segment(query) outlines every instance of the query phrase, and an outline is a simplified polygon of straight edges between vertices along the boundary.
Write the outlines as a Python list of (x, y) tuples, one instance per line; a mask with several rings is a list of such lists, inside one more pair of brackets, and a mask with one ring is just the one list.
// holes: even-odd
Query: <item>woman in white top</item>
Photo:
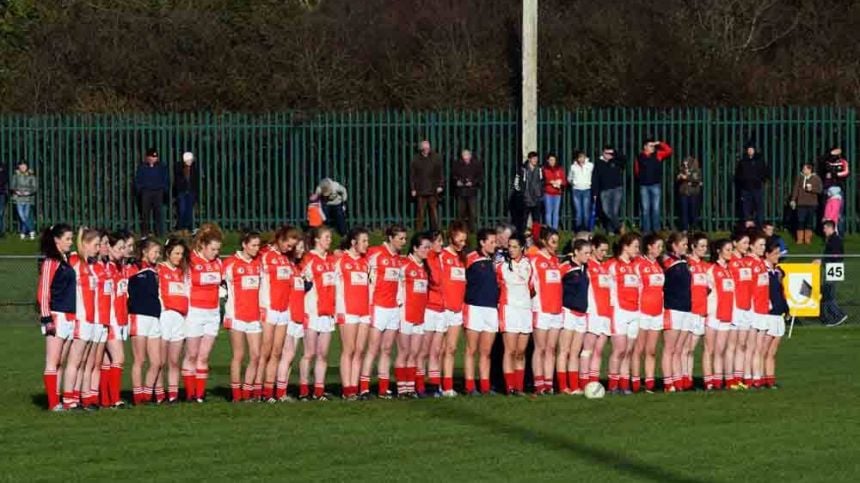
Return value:
[(592, 207), (592, 195), (591, 191), (592, 175), (594, 166), (584, 152), (580, 151), (575, 154), (575, 160), (570, 168), (568, 176), (568, 181), (573, 190), (573, 197), (575, 213), (575, 231), (590, 231), (589, 223)]
[(500, 329), (504, 335), (503, 370), (508, 394), (518, 394), (524, 391), (525, 356), (526, 349), (532, 330), (532, 303), (529, 283), (531, 278), (532, 271), (529, 259), (524, 256), (525, 241), (521, 234), (515, 234), (510, 238), (508, 247), (509, 255), (504, 261), (496, 266), (500, 289), (499, 310)]

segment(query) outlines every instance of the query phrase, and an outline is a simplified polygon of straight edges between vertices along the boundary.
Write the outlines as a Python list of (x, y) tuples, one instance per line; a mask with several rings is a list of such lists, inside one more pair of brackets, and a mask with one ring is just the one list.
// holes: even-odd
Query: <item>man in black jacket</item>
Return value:
[[(834, 327), (842, 324), (847, 320), (847, 316), (842, 309), (838, 306), (836, 294), (836, 282), (829, 282), (825, 281), (822, 285), (821, 314), (820, 318), (823, 323), (829, 327)], [(843, 261), (844, 249), (843, 242), (840, 236), (837, 232), (835, 223), (830, 220), (825, 220), (822, 225), (822, 229), (826, 239), (824, 253), (825, 257), (823, 262), (826, 271), (827, 263), (840, 263)]]
[(595, 164), (592, 176), (592, 193), (595, 198), (599, 196), (601, 208), (607, 220), (606, 231), (615, 234), (619, 233), (621, 227), (620, 216), (620, 211), (624, 198), (624, 172), (626, 165), (626, 159), (622, 154), (616, 153), (612, 145), (605, 145), (599, 159)]
[(762, 227), (764, 220), (764, 210), (763, 193), (764, 183), (769, 179), (770, 168), (752, 143), (747, 143), (744, 154), (737, 162), (735, 169), (735, 182), (740, 195), (742, 221), (755, 220), (757, 227)]
[(458, 207), (458, 218), (466, 224), (470, 232), (474, 231), (477, 221), (477, 198), (479, 190), (483, 183), (483, 179), (484, 175), (482, 162), (478, 159), (473, 157), (471, 152), (467, 149), (462, 151), (460, 158), (452, 165), (452, 176), (455, 187), (455, 191)]
[(9, 174), (6, 165), (0, 161), (0, 238), (5, 237), (5, 212), (9, 191), (8, 189), (9, 185)]
[(444, 184), (442, 163), (437, 153), (432, 152), (429, 140), (423, 140), (420, 145), (420, 150), (410, 163), (410, 184), (412, 197), (417, 199), (417, 210), (416, 231), (424, 231), (424, 217), (425, 207), (429, 212), (431, 229), (437, 230), (439, 223), (437, 212), (438, 198), (442, 192)]
[(192, 152), (185, 152), (182, 158), (182, 162), (176, 164), (174, 176), (174, 190), (176, 198), (178, 215), (177, 224), (177, 229), (191, 231), (194, 227), (194, 220), (193, 213), (197, 198), (199, 194), (201, 178), (199, 168)]
[(164, 226), (162, 208), (164, 197), (169, 188), (169, 178), (167, 169), (160, 163), (157, 150), (153, 148), (148, 148), (144, 162), (138, 166), (134, 181), (135, 191), (139, 199), (141, 214), (141, 233), (144, 235), (152, 233), (152, 226), (150, 222), (150, 215), (154, 220), (154, 233), (160, 237), (164, 232)]

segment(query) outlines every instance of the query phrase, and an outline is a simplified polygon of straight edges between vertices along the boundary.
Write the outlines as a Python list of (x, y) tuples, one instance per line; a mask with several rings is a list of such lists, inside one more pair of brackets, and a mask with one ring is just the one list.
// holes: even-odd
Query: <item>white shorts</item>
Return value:
[(445, 310), (444, 315), (445, 320), (446, 328), (462, 326), (463, 324), (463, 315), (462, 311), (458, 312), (451, 311), (449, 310)]
[(108, 338), (108, 326), (101, 324), (94, 324), (93, 331), (92, 341), (95, 343), (105, 343)]
[(532, 312), (530, 308), (525, 308), (506, 305), (499, 307), (499, 320), (500, 330), (503, 332), (523, 334), (530, 334), (533, 332), (532, 321)]
[(233, 331), (249, 334), (256, 334), (262, 332), (262, 324), (258, 321), (244, 321), (228, 318), (224, 318), (224, 328)]
[(322, 333), (329, 333), (334, 332), (335, 328), (335, 319), (331, 316), (322, 316), (318, 315), (309, 317), (308, 325), (307, 329)]
[(129, 325), (120, 325), (113, 323), (109, 326), (108, 335), (108, 340), (115, 340), (124, 341), (128, 340), (129, 334)]
[(608, 336), (611, 335), (611, 326), (612, 322), (610, 317), (601, 316), (596, 314), (588, 314), (587, 321), (587, 332), (596, 335), (604, 335)]
[(304, 328), (303, 324), (291, 321), (287, 324), (287, 335), (296, 339), (300, 339), (304, 337)]
[(463, 312), (463, 325), (466, 329), (478, 332), (485, 332), (496, 333), (499, 329), (498, 309), (495, 307), (489, 307), (469, 305), (465, 305)]
[(191, 307), (186, 317), (185, 334), (185, 338), (193, 338), (205, 336), (216, 337), (219, 331), (220, 317), (220, 309), (200, 309)]
[(690, 328), (694, 322), (695, 314), (689, 312), (666, 309), (663, 316), (663, 330), (690, 331)]
[(73, 337), (75, 340), (92, 341), (94, 326), (95, 324), (88, 322), (77, 320), (74, 323)]
[(161, 313), (159, 321), (160, 325), (161, 338), (166, 341), (171, 342), (177, 342), (185, 340), (185, 318), (179, 313), (172, 310), (166, 310)]
[(133, 314), (129, 314), (129, 320), (130, 328), (129, 332), (131, 337), (143, 337), (160, 338), (160, 324), (158, 318), (149, 316)]
[(406, 335), (423, 335), (425, 331), (424, 324), (414, 324), (406, 321), (402, 321), (399, 329), (401, 334)]
[(751, 328), (758, 331), (767, 331), (770, 327), (771, 322), (770, 318), (770, 314), (764, 314), (752, 313)]
[(368, 315), (361, 316), (357, 315), (345, 314), (338, 314), (336, 317), (336, 323), (339, 325), (354, 325), (359, 324), (366, 325), (370, 325), (371, 321), (371, 317)]
[(541, 312), (533, 312), (533, 325), (534, 329), (543, 330), (547, 330), (562, 329), (564, 322), (564, 317), (563, 313), (556, 314), (552, 314)]
[[(62, 340), (69, 340), (73, 338), (76, 326), (74, 314), (68, 314), (56, 312), (50, 312), (55, 325), (55, 337)], [(42, 334), (44, 335), (44, 327), (42, 327)]]
[(588, 325), (588, 315), (578, 315), (571, 310), (564, 308), (563, 329), (566, 330), (571, 330), (583, 334), (587, 331)]
[(769, 326), (767, 330), (767, 335), (775, 337), (783, 337), (785, 333), (786, 329), (785, 320), (782, 316), (776, 315), (766, 315), (759, 317), (766, 318), (769, 322)]
[(733, 330), (733, 324), (728, 322), (722, 322), (710, 316), (707, 321), (707, 327), (713, 330), (720, 331), (729, 331)]
[(639, 325), (639, 330), (662, 331), (664, 327), (664, 315), (648, 315), (640, 312)]
[(383, 332), (389, 330), (396, 331), (400, 329), (401, 316), (401, 312), (400, 308), (387, 308), (374, 306), (372, 313), (372, 326), (378, 330)]
[(748, 330), (751, 326), (753, 315), (752, 311), (748, 310), (742, 310), (735, 307), (733, 311), (733, 319), (732, 324), (735, 330)]
[(626, 311), (626, 310), (616, 307), (611, 326), (611, 335), (615, 336), (622, 335), (632, 339), (638, 337), (639, 326), (639, 322), (641, 315), (639, 312)]
[(280, 311), (269, 309), (264, 309), (263, 317), (266, 324), (276, 326), (286, 326), (291, 320), (291, 315), (289, 310), (285, 311)]
[(445, 313), (442, 311), (437, 311), (426, 309), (424, 317), (424, 325), (423, 329), (424, 333), (431, 332), (444, 333), (447, 329), (447, 325), (445, 319)]
[(693, 335), (698, 336), (704, 335), (705, 329), (705, 317), (697, 314), (692, 314), (689, 325), (687, 330)]

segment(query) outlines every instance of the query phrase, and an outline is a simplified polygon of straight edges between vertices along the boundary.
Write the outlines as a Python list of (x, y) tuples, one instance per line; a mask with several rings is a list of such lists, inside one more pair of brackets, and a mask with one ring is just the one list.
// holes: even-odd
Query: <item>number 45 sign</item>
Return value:
[(825, 280), (829, 282), (844, 281), (845, 277), (844, 270), (844, 263), (840, 262), (825, 263)]

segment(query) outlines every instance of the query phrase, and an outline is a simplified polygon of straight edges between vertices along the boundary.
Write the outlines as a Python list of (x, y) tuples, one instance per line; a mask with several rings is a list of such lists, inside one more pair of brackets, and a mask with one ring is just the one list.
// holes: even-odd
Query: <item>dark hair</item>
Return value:
[(685, 239), (688, 239), (687, 235), (680, 232), (673, 232), (669, 234), (666, 240), (666, 244), (671, 248), (676, 244)]
[(348, 250), (352, 248), (352, 242), (357, 241), (361, 234), (365, 234), (369, 235), (369, 232), (366, 228), (358, 226), (360, 227), (353, 227), (348, 233), (341, 241), (340, 248), (342, 250)]
[(736, 243), (740, 241), (745, 237), (750, 239), (750, 235), (749, 232), (745, 229), (739, 229), (734, 232), (731, 237), (731, 242)]
[(712, 246), (711, 255), (711, 262), (716, 263), (719, 259), (719, 254), (726, 245), (732, 245), (732, 240), (726, 238), (722, 238), (713, 242)]
[(525, 238), (522, 234), (518, 233), (513, 233), (509, 239), (509, 243), (511, 241), (517, 241), (522, 249), (524, 249), (526, 244)]
[(573, 254), (574, 253), (583, 249), (583, 248), (587, 246), (591, 246), (592, 244), (590, 241), (582, 239), (577, 239), (573, 241), (572, 250)]
[(824, 220), (822, 224), (822, 228), (830, 228), (834, 230), (836, 230), (836, 223), (832, 220), (826, 219), (828, 220)]
[(603, 235), (599, 234), (595, 234), (591, 239), (591, 243), (593, 247), (598, 247), (605, 244), (605, 245), (609, 246), (609, 240)]
[(331, 228), (325, 225), (321, 225), (323, 226), (314, 227), (306, 233), (305, 247), (305, 251), (308, 252), (312, 250), (315, 246), (316, 240), (321, 237), (323, 233), (327, 232), (331, 233)]
[(750, 241), (751, 244), (755, 243), (758, 239), (763, 239), (767, 241), (768, 237), (765, 233), (759, 230), (755, 229), (756, 230), (750, 230), (749, 235), (748, 234)]
[(261, 239), (261, 235), (258, 231), (247, 229), (241, 231), (240, 236), (240, 246), (244, 246), (244, 245), (249, 243), (255, 239)]
[(297, 228), (291, 225), (285, 224), (279, 227), (273, 234), (273, 241), (278, 242), (292, 238), (299, 239), (301, 238), (301, 231)]
[(439, 230), (429, 230), (425, 233), (430, 237), (432, 242), (435, 242), (438, 238), (442, 237), (444, 239), (443, 233)]
[(539, 238), (536, 243), (539, 248), (546, 248), (546, 242), (554, 235), (558, 235), (558, 231), (548, 226), (545, 225), (540, 228)]
[[(416, 249), (420, 246), (422, 242), (426, 240), (432, 244), (434, 240), (433, 233), (429, 231), (417, 232), (411, 237), (409, 253), (414, 254)], [(432, 277), (429, 264), (426, 258), (422, 261), (422, 265), (428, 278), (428, 284), (432, 281)]]
[(662, 237), (656, 233), (649, 233), (642, 238), (642, 243), (646, 249), (654, 245), (659, 241), (663, 241)]
[(386, 228), (385, 232), (386, 241), (389, 241), (400, 233), (407, 233), (407, 229), (403, 225), (399, 224), (394, 224)]
[(645, 140), (642, 144), (643, 147), (648, 144), (653, 143), (657, 142), (656, 141), (654, 138), (650, 137), (649, 137), (645, 139)]
[(488, 228), (482, 228), (477, 231), (476, 240), (478, 243), (486, 241), (491, 235), (495, 236), (495, 230)]
[(167, 259), (174, 248), (179, 247), (183, 248), (183, 255), (179, 267), (184, 273), (187, 269), (189, 256), (189, 250), (187, 245), (185, 241), (180, 238), (169, 238), (166, 243), (164, 247), (164, 257)]
[[(448, 233), (448, 237), (449, 243), (452, 242), (456, 233), (462, 233), (468, 235), (468, 228), (463, 222), (459, 221), (455, 221), (449, 226)], [(466, 260), (466, 255), (465, 250), (461, 250), (458, 253), (458, 257), (461, 263), (465, 264)]]
[(527, 155), (527, 159), (530, 159), (534, 157), (538, 157), (539, 156), (537, 152), (535, 151), (529, 151)]
[(631, 246), (634, 241), (641, 241), (641, 237), (638, 233), (634, 232), (627, 232), (620, 237), (616, 242), (616, 246), (614, 252), (616, 257), (621, 255), (624, 248)]
[(119, 241), (125, 241), (128, 237), (123, 236), (123, 232), (116, 231), (107, 234), (108, 242), (111, 247), (115, 246)]
[(775, 223), (768, 221), (764, 221), (761, 226), (762, 228), (770, 226), (775, 227)]
[(69, 225), (65, 223), (58, 223), (43, 230), (40, 237), (40, 251), (46, 258), (59, 261), (64, 260), (65, 255), (59, 251), (56, 245), (55, 239), (60, 238), (66, 233), (73, 233), (73, 228)]
[(696, 245), (699, 241), (704, 239), (704, 240), (708, 241), (708, 235), (702, 232), (696, 232), (689, 236), (688, 240), (691, 245)]
[(778, 241), (771, 238), (767, 241), (765, 249), (765, 255), (769, 254), (776, 250), (781, 252), (782, 249)]
[(548, 152), (545, 157), (545, 162), (548, 164), (550, 158), (555, 158), (556, 160), (556, 166), (560, 165), (559, 164), (559, 160), (557, 155), (553, 152)]
[(802, 168), (808, 167), (812, 170), (814, 170), (814, 163), (807, 161), (802, 164)]
[(136, 261), (137, 266), (142, 269), (144, 260), (144, 254), (150, 250), (154, 246), (161, 246), (161, 244), (158, 240), (153, 237), (142, 237), (136, 244), (134, 254)]
[(614, 146), (611, 144), (604, 144), (602, 150), (603, 151), (613, 151), (614, 153), (615, 149)]

